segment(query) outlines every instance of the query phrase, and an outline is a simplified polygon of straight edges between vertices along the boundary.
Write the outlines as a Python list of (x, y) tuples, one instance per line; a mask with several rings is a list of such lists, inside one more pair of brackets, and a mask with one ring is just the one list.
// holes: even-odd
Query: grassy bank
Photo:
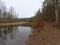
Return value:
[(0, 27), (3, 26), (13, 26), (24, 25), (28, 23), (29, 22), (14, 22), (16, 23), (12, 22), (14, 23), (0, 23)]
[[(27, 45), (31, 45), (29, 44), (34, 45), (56, 45), (60, 44), (60, 39), (59, 41), (60, 37), (59, 39), (60, 35), (60, 29), (58, 29), (55, 27), (52, 26), (55, 24), (51, 23), (46, 23), (43, 28), (44, 29), (33, 29), (33, 31), (31, 35), (30, 35), (28, 40), (27, 41)], [(60, 26), (59, 25), (59, 27), (60, 27)]]

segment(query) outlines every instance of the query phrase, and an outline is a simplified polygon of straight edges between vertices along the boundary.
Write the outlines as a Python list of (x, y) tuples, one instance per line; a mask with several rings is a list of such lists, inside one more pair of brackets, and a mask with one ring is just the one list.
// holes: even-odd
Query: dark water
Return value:
[(28, 37), (31, 33), (31, 28), (29, 27), (19, 26), (15, 27), (11, 26), (13, 27), (6, 27), (0, 28), (0, 45), (25, 45), (25, 41), (29, 38)]

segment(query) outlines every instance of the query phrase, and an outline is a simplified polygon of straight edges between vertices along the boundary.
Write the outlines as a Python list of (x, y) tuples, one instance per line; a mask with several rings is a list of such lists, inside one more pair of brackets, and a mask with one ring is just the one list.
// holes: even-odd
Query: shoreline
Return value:
[(16, 26), (23, 25), (28, 23), (30, 22), (15, 22), (11, 23), (0, 23), (0, 27), (3, 26)]

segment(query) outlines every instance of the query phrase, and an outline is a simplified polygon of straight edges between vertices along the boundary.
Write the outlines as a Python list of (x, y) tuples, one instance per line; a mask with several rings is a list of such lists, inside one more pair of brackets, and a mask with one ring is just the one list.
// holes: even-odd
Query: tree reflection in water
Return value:
[(17, 31), (18, 31), (18, 27), (17, 27), (11, 26), (13, 27), (6, 27), (0, 28), (0, 45), (6, 45), (6, 43), (8, 39), (8, 38), (13, 39), (14, 39)]

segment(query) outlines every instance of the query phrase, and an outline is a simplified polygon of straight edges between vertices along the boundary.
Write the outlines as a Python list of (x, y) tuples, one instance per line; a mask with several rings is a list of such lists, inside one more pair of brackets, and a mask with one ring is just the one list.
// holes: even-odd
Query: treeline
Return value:
[(19, 21), (24, 22), (31, 22), (33, 18), (33, 17), (29, 18), (20, 18)]
[(35, 15), (35, 16), (32, 22), (32, 27), (37, 28), (43, 25), (44, 22), (54, 22), (58, 23), (60, 20), (60, 0), (44, 0), (43, 5), (42, 11), (40, 11), (40, 8)]
[(17, 22), (18, 20), (17, 15), (13, 7), (11, 7), (8, 11), (7, 9), (4, 2), (2, 1), (4, 0), (0, 0), (0, 23), (11, 22)]

